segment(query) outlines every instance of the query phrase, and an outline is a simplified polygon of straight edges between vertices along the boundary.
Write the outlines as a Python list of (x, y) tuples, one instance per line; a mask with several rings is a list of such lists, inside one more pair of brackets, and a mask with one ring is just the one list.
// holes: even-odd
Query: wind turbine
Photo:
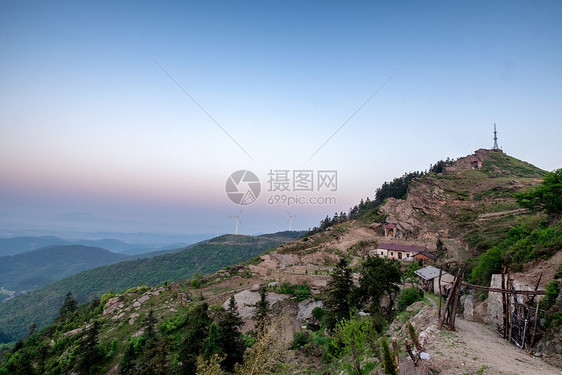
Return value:
[(221, 228), (219, 226), (215, 226), (216, 233), (216, 237), (219, 237), (220, 231)]
[(235, 218), (236, 220), (236, 226), (235, 235), (238, 235), (239, 224), (241, 223), (240, 216), (240, 215), (242, 211), (241, 210), (237, 216), (231, 216), (228, 218)]
[(297, 216), (293, 215), (292, 216), (288, 210), (287, 209), (287, 213), (289, 216), (288, 222), (289, 224), (289, 231), (292, 231), (292, 219)]

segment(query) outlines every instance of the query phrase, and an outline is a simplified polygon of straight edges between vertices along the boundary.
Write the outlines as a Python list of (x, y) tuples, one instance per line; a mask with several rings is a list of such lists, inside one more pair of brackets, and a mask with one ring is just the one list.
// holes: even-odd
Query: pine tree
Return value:
[(32, 322), (29, 328), (29, 332), (28, 337), (31, 337), (35, 332), (37, 328), (37, 323), (33, 322), (33, 324)]
[(92, 323), (90, 327), (86, 332), (79, 350), (78, 351), (78, 372), (81, 374), (89, 374), (91, 368), (99, 363), (103, 357), (102, 352), (99, 346), (98, 336), (100, 324), (97, 320)]
[(332, 278), (327, 286), (327, 290), (328, 296), (325, 302), (326, 306), (330, 312), (334, 319), (333, 326), (338, 321), (342, 319), (348, 319), (352, 308), (355, 304), (354, 297), (354, 288), (351, 270), (348, 266), (347, 262), (343, 257), (334, 269), (332, 274)]
[(75, 299), (73, 297), (71, 292), (68, 292), (62, 306), (60, 310), (59, 316), (62, 317), (66, 317), (72, 314), (77, 308), (77, 303)]
[(119, 366), (119, 374), (124, 375), (133, 374), (135, 371), (135, 361), (137, 354), (135, 350), (135, 346), (133, 342), (129, 342), (125, 349), (121, 362)]
[(149, 349), (156, 345), (156, 335), (155, 326), (158, 320), (154, 316), (153, 310), (151, 309), (148, 314), (143, 320), (143, 324), (145, 328), (144, 331), (144, 335), (146, 338), (146, 344)]
[(382, 339), (382, 353), (384, 369), (384, 373), (387, 375), (397, 375), (397, 371), (395, 362), (390, 350), (388, 342), (386, 339)]
[(197, 357), (201, 354), (203, 340), (208, 336), (208, 330), (211, 320), (208, 314), (208, 303), (202, 303), (194, 307), (189, 311), (185, 329), (186, 331), (186, 335), (179, 352), (179, 360), (183, 363), (179, 371), (182, 374), (195, 374)]
[(205, 358), (210, 358), (213, 354), (222, 354), (221, 341), (221, 334), (219, 325), (214, 321), (210, 323), (207, 336), (203, 342), (202, 352)]
[(137, 360), (138, 371), (133, 373), (136, 375), (168, 375), (173, 373), (170, 361), (167, 357), (169, 350), (168, 343), (164, 340), (159, 340), (155, 342), (154, 346), (143, 353)]
[(254, 306), (256, 310), (252, 319), (257, 322), (257, 330), (259, 331), (263, 326), (267, 324), (271, 313), (271, 309), (269, 303), (266, 298), (266, 290), (264, 286), (259, 289), (260, 299)]
[(236, 363), (240, 363), (242, 362), (245, 349), (244, 341), (239, 328), (244, 324), (237, 310), (236, 302), (233, 295), (231, 296), (227, 310), (222, 310), (218, 318), (218, 323), (220, 330), (220, 344), (222, 351), (226, 356), (221, 364), (225, 370), (232, 371)]

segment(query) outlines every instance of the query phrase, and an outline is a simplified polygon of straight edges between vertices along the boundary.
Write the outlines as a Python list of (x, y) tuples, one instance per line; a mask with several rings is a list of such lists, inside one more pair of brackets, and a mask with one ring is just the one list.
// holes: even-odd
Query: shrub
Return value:
[(294, 289), (294, 285), (293, 287), (290, 282), (286, 281), (284, 281), (280, 286), (279, 293), (286, 294), (293, 294)]
[(326, 312), (323, 308), (319, 307), (315, 307), (312, 311), (312, 315), (318, 322), (322, 322), (322, 320)]
[(484, 285), (488, 284), (491, 278), (491, 275), (500, 271), (502, 266), (504, 263), (502, 255), (502, 250), (499, 246), (495, 246), (491, 248), (491, 249), (479, 256), (477, 265), (475, 266), (470, 275), (470, 279), (474, 282), (480, 285)]
[(423, 299), (423, 291), (412, 287), (404, 289), (400, 292), (400, 296), (398, 302), (398, 307), (399, 311), (403, 311), (409, 306), (413, 303), (419, 301)]
[(201, 286), (201, 281), (198, 279), (192, 279), (190, 283), (190, 286), (196, 289), (200, 288)]
[(299, 302), (305, 300), (310, 297), (311, 293), (309, 287), (305, 285), (298, 285), (294, 290), (294, 294)]
[(109, 292), (104, 294), (103, 294), (100, 299), (100, 303), (103, 307), (107, 301), (109, 299), (115, 296), (115, 293), (112, 291)]
[(163, 334), (168, 334), (175, 331), (180, 328), (184, 326), (188, 318), (188, 315), (184, 314), (185, 315), (177, 315), (168, 319), (164, 320), (160, 325), (159, 327), (159, 331)]
[(543, 305), (542, 303), (543, 308), (547, 309), (551, 307), (555, 304), (560, 291), (560, 288), (557, 282), (554, 280), (545, 285), (545, 296), (543, 300)]
[(310, 334), (306, 331), (296, 331), (295, 333), (294, 331), (294, 336), (292, 344), (292, 349), (299, 349), (310, 342)]

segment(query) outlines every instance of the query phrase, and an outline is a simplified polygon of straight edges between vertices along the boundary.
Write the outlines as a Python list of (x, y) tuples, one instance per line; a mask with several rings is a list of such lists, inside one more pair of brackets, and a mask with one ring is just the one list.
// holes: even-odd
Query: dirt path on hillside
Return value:
[(487, 327), (481, 324), (460, 319), (456, 319), (456, 332), (442, 331), (437, 333), (427, 349), (431, 356), (430, 367), (438, 371), (442, 375), (459, 375), (468, 374), (493, 375), (497, 374), (506, 375), (538, 374), (543, 375), (562, 375), (562, 370), (548, 364), (540, 358), (531, 355), (513, 345), (510, 345)]

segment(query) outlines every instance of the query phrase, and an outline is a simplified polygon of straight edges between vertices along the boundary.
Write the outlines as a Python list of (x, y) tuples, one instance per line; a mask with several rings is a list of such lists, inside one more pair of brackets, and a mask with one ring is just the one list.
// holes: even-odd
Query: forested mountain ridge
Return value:
[(56, 281), (37, 290), (32, 291), (0, 304), (0, 333), (4, 342), (16, 339), (23, 335), (32, 322), (41, 327), (50, 322), (56, 315), (61, 302), (67, 292), (71, 291), (80, 304), (112, 290), (119, 291), (142, 284), (153, 285), (168, 281), (189, 278), (196, 274), (211, 273), (226, 266), (244, 261), (264, 252), (300, 234), (298, 232), (286, 233), (258, 236), (226, 235), (191, 246), (180, 252), (142, 259), (137, 259), (91, 269)]
[(127, 259), (126, 255), (114, 253), (102, 248), (77, 245), (54, 245), (9, 256), (0, 257), (0, 286), (8, 290), (21, 291), (30, 290), (47, 284), (61, 278), (92, 268), (121, 261)]

